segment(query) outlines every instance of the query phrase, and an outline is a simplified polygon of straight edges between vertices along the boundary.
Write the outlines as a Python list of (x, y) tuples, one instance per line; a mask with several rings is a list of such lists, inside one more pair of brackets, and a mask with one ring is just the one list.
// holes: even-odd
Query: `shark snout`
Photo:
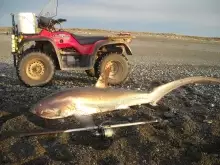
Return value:
[(38, 115), (40, 115), (42, 110), (41, 105), (37, 104), (37, 105), (32, 106), (29, 111), (30, 112), (33, 114), (40, 116)]
[(33, 114), (37, 114), (36, 110), (36, 106), (32, 106), (29, 110), (29, 112)]
[(60, 110), (57, 108), (49, 107), (45, 105), (37, 104), (39, 105), (36, 105), (29, 109), (31, 110), (29, 110), (31, 113), (43, 118), (53, 119), (58, 118), (63, 116), (60, 116)]
[(33, 108), (32, 108), (28, 111), (34, 114), (36, 114), (36, 110)]

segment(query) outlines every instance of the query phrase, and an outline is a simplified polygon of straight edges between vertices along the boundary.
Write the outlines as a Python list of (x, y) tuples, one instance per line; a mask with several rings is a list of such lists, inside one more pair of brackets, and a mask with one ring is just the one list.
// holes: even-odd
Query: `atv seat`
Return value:
[(105, 36), (84, 36), (72, 34), (73, 37), (82, 45), (93, 44), (98, 41), (101, 40), (105, 40), (109, 38)]

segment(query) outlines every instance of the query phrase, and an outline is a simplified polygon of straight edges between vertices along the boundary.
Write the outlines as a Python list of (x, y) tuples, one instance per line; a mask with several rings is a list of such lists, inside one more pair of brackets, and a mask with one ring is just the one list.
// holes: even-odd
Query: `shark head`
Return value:
[(62, 118), (73, 115), (74, 111), (76, 111), (76, 108), (75, 103), (77, 99), (77, 92), (81, 90), (77, 88), (75, 89), (76, 88), (72, 89), (63, 89), (65, 90), (55, 92), (41, 99), (31, 107), (30, 107), (29, 111), (33, 114), (34, 114), (42, 118), (49, 119), (57, 119)]
[(57, 108), (52, 108), (51, 106), (51, 108), (47, 106), (40, 104), (36, 104), (38, 105), (33, 105), (35, 106), (31, 107), (30, 112), (40, 117), (48, 119), (54, 119), (61, 118), (59, 114), (60, 110)]
[(54, 95), (47, 98), (45, 98), (41, 100), (36, 104), (30, 108), (30, 112), (42, 118), (47, 119), (61, 119), (66, 117), (73, 116), (83, 125), (81, 126), (88, 127), (93, 126), (95, 125), (93, 119), (91, 115), (87, 115), (84, 113), (80, 111), (79, 107), (77, 107), (77, 98), (75, 97), (65, 97), (64, 93), (63, 95)]

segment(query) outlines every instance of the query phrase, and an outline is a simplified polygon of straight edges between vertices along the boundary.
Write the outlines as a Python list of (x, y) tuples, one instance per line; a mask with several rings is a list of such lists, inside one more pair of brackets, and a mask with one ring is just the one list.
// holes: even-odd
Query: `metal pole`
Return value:
[[(25, 133), (21, 133), (19, 136), (19, 137), (30, 136), (41, 135), (48, 134), (65, 133), (76, 132), (85, 131), (94, 130), (100, 128), (99, 126), (92, 126), (94, 127), (79, 128), (63, 130), (46, 131), (40, 132)], [(103, 126), (101, 127), (105, 129), (110, 128), (126, 127), (129, 126), (140, 125), (152, 123), (156, 123), (160, 121), (158, 120), (150, 120), (152, 121), (136, 122), (130, 123), (118, 124)]]
[(75, 132), (86, 131), (91, 130), (98, 129), (98, 126), (94, 126), (94, 127), (78, 128), (65, 130), (59, 130), (49, 131), (37, 132), (23, 133), (18, 136), (20, 137), (29, 136), (42, 135), (49, 134), (64, 133)]
[(138, 122), (131, 123), (119, 124), (112, 125), (106, 126), (102, 126), (105, 128), (111, 128), (124, 127), (138, 125), (142, 125), (151, 123), (155, 123), (159, 121), (157, 119), (155, 120), (148, 121)]

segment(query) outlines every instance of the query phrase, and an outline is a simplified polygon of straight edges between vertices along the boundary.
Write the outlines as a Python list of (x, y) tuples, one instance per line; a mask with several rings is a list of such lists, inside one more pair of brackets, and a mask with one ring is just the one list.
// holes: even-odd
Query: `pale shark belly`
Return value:
[(88, 100), (84, 98), (80, 99), (78, 99), (75, 103), (76, 108), (78, 113), (82, 114), (83, 115), (89, 115), (93, 114), (100, 113), (117, 110), (124, 109), (129, 109), (130, 106), (135, 105), (141, 104), (145, 102), (146, 102), (146, 95), (141, 94), (138, 94), (130, 96), (125, 96), (119, 97), (115, 99), (114, 98), (110, 99), (107, 101), (96, 99), (92, 100)]

